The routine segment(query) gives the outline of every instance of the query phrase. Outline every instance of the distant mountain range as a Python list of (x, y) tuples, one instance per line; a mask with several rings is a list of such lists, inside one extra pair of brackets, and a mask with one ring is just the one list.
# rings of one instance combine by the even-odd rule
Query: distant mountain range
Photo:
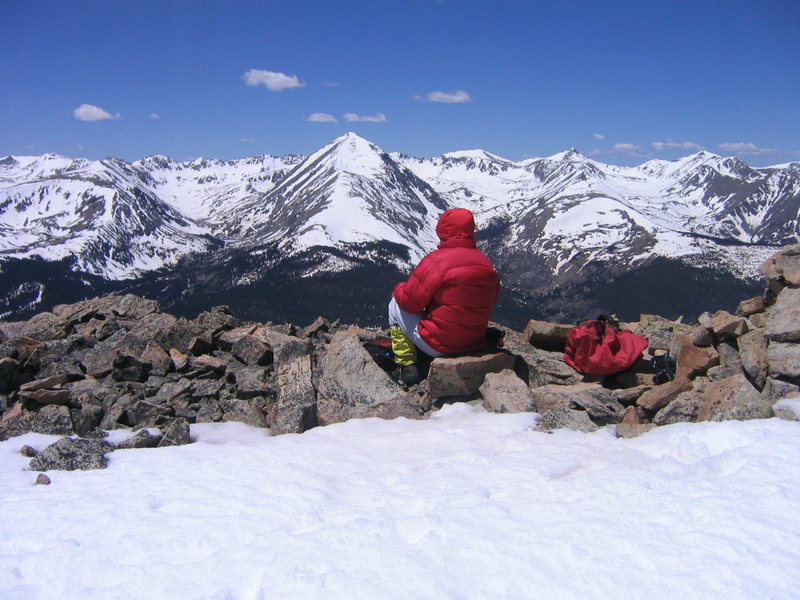
[(702, 152), (674, 161), (653, 160), (632, 168), (600, 163), (571, 150), (549, 157), (512, 162), (480, 150), (450, 153), (436, 158), (416, 158), (387, 152), (351, 132), (309, 156), (259, 157), (230, 161), (200, 159), (182, 163), (158, 155), (130, 163), (112, 158), (94, 162), (55, 155), (0, 159), (0, 318), (24, 318), (62, 302), (115, 292), (133, 292), (160, 300), (164, 308), (190, 316), (215, 304), (229, 304), (242, 318), (306, 321), (319, 314), (366, 324), (382, 322), (385, 303), (394, 282), (404, 277), (423, 255), (436, 247), (435, 221), (444, 209), (463, 206), (475, 212), (481, 247), (496, 264), (505, 289), (494, 318), (517, 326), (530, 317), (571, 320), (600, 309), (635, 319), (641, 311), (692, 318), (707, 308), (726, 306), (761, 290), (757, 266), (780, 246), (797, 242), (800, 235), (800, 163), (753, 169), (740, 160)]

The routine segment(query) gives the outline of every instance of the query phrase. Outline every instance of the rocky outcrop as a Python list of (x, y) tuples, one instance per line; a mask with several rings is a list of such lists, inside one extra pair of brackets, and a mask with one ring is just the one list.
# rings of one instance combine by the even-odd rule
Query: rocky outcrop
[[(191, 443), (190, 424), (235, 420), (270, 429), (273, 434), (301, 433), (313, 427), (363, 417), (422, 418), (446, 402), (479, 400), (491, 412), (539, 412), (539, 429), (567, 427), (584, 431), (615, 424), (620, 435), (635, 435), (654, 426), (686, 421), (764, 418), (773, 416), (776, 402), (800, 395), (800, 245), (782, 250), (761, 266), (768, 281), (763, 296), (743, 301), (734, 315), (723, 311), (702, 315), (694, 325), (647, 315), (622, 327), (647, 338), (649, 345), (642, 358), (626, 372), (604, 377), (583, 377), (562, 360), (568, 325), (532, 321), (524, 333), (505, 331), (504, 345), (466, 356), (439, 358), (426, 365), (427, 380), (406, 390), (389, 376), (386, 359), (369, 352), (366, 343), (386, 335), (385, 331), (348, 327), (321, 319), (300, 330), (289, 324), (242, 323), (223, 305), (187, 321), (160, 311), (156, 302), (133, 296), (109, 297), (58, 306), (25, 322), (0, 323), (0, 440), (31, 432), (100, 439), (106, 429), (127, 428), (137, 432), (123, 447), (155, 447)], [(677, 362), (673, 380), (657, 384), (649, 358), (667, 353)], [(66, 463), (42, 462), (39, 470)], [(98, 446), (64, 443), (64, 447)], [(58, 446), (47, 454), (63, 453)]]

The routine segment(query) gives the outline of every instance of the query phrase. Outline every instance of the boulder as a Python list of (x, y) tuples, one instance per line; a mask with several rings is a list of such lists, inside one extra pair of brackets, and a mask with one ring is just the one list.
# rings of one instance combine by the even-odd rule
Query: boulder
[(779, 400), (793, 395), (800, 392), (800, 385), (796, 385), (789, 382), (771, 378), (767, 378), (764, 386), (761, 392), (762, 399), (773, 406)]
[(784, 248), (777, 252), (766, 261), (758, 268), (769, 281), (778, 281), (785, 282), (792, 285), (800, 285), (800, 245), (795, 245)]
[(552, 323), (544, 321), (530, 320), (527, 325), (524, 334), (525, 340), (531, 345), (537, 348), (549, 351), (553, 351), (563, 353), (566, 345), (567, 335), (574, 325)]
[(190, 435), (190, 427), (187, 420), (179, 418), (166, 420), (159, 428), (162, 433), (162, 438), (159, 442), (157, 448), (190, 444), (192, 441)]
[(118, 351), (112, 362), (112, 368), (111, 377), (116, 381), (124, 381), (143, 382), (147, 380), (150, 374), (151, 364), (141, 360), (135, 356)]
[(699, 375), (704, 375), (711, 366), (716, 366), (719, 362), (719, 356), (716, 350), (712, 347), (700, 347), (694, 344), (690, 335), (684, 334), (679, 334), (674, 337), (672, 346), (670, 349), (670, 355), (676, 358), (677, 365), (676, 372), (676, 379), (692, 379)]
[(238, 339), (231, 347), (231, 352), (235, 357), (246, 365), (251, 366), (265, 366), (271, 364), (273, 359), (272, 348), (252, 335), (245, 335)]
[(769, 374), (776, 377), (800, 378), (800, 343), (787, 343), (771, 341), (767, 347), (766, 356)]
[(796, 341), (800, 342), (800, 288), (786, 288), (779, 294), (775, 303), (766, 314), (766, 328), (764, 334), (770, 340), (783, 342)]
[(650, 423), (628, 423), (624, 422), (616, 425), (615, 432), (616, 437), (628, 439), (637, 437), (655, 428), (657, 425)]
[(771, 405), (762, 398), (759, 393), (746, 378), (742, 373), (707, 386), (702, 392), (694, 421), (707, 421), (742, 420), (764, 418), (770, 418), (774, 415)]
[(736, 313), (738, 316), (749, 317), (755, 314), (763, 312), (766, 308), (766, 304), (763, 295), (741, 301), (738, 306)]
[(477, 356), (463, 356), (448, 358), (437, 358), (432, 361), (428, 374), (429, 396), (432, 402), (448, 401), (455, 399), (475, 399), (479, 394), (479, 389), (488, 373), (498, 373), (506, 369), (514, 370), (515, 358), (513, 354), (505, 352), (499, 352)]
[(519, 378), (513, 370), (507, 369), (497, 373), (487, 373), (483, 382), (479, 388), (480, 393), (483, 399), (483, 405), (488, 411), (500, 413), (534, 412), (536, 408), (527, 384)]
[(597, 430), (598, 426), (591, 420), (585, 411), (574, 410), (561, 406), (542, 412), (541, 417), (537, 420), (536, 429), (540, 431), (550, 431), (556, 429), (569, 429), (589, 433)]
[(74, 433), (72, 420), (69, 410), (66, 406), (48, 405), (36, 410), (27, 410), (21, 403), (17, 403), (9, 410), (4, 413), (0, 425), (0, 441), (30, 432), (59, 435), (69, 435)]
[(269, 402), (263, 397), (254, 397), (246, 399), (233, 397), (223, 397), (219, 399), (218, 404), (223, 412), (222, 420), (241, 422), (253, 427), (266, 428), (268, 425), (265, 413), (267, 412)]
[(274, 415), (271, 427), (273, 434), (294, 433), (301, 433), (317, 425), (317, 402), (316, 391), (312, 382), (312, 373), (311, 356), (301, 354), (288, 362), (282, 362), (278, 365), (276, 373), (276, 386), (278, 390)]
[(739, 316), (732, 315), (726, 311), (718, 311), (705, 326), (712, 330), (719, 338), (733, 337), (737, 337), (747, 332), (749, 328), (746, 318)]
[(666, 383), (652, 387), (650, 390), (644, 392), (636, 401), (636, 405), (647, 411), (654, 412), (659, 411), (676, 399), (680, 394), (689, 390), (692, 388), (692, 383), (685, 377), (676, 378)]
[(762, 389), (765, 384), (768, 370), (767, 353), (768, 340), (764, 334), (764, 329), (759, 328), (751, 331), (738, 338), (737, 341), (742, 366), (745, 371), (753, 381), (758, 389)]
[(116, 445), (117, 449), (156, 448), (163, 438), (160, 432), (156, 434), (151, 433), (148, 429), (141, 429), (131, 437)]
[(548, 411), (558, 408), (577, 409), (583, 409), (594, 422), (602, 425), (619, 422), (623, 417), (625, 410), (613, 397), (610, 391), (595, 383), (582, 383), (568, 386), (550, 385), (531, 389), (530, 394), (535, 404), (537, 411), (543, 414)]
[(60, 470), (82, 470), (103, 469), (107, 467), (108, 460), (105, 454), (113, 451), (113, 446), (103, 441), (78, 438), (62, 438), (41, 451), (30, 461), (30, 468), (37, 471)]
[(317, 393), (317, 417), (320, 425), (342, 422), (352, 418), (378, 417), (388, 419), (399, 417), (418, 418), (430, 407), (427, 401), (416, 394), (404, 391), (374, 361), (357, 336), (346, 332), (336, 332), (320, 362), (321, 373)]

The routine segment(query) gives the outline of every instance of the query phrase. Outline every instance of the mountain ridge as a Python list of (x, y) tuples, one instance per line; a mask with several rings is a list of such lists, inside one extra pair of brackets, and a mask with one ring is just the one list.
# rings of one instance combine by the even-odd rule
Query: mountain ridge
[[(386, 283), (406, 272), (437, 244), (434, 228), (438, 214), (450, 207), (467, 207), (475, 213), (482, 246), (496, 265), (507, 290), (519, 297), (520, 306), (542, 301), (547, 306), (569, 301), (565, 290), (583, 289), (584, 296), (629, 273), (666, 261), (677, 269), (715, 270), (746, 287), (757, 280), (756, 267), (778, 247), (796, 242), (800, 233), (800, 163), (755, 169), (738, 159), (702, 151), (675, 161), (648, 161), (636, 167), (621, 167), (598, 162), (571, 149), (550, 157), (511, 161), (482, 150), (455, 151), (433, 158), (416, 158), (386, 151), (354, 133), (347, 133), (308, 156), (259, 156), (227, 161), (203, 158), (182, 163), (158, 154), (129, 163), (112, 158), (95, 161), (58, 156), (8, 157), (0, 161), (0, 270), (33, 258), (66, 264), (65, 279), (83, 274), (101, 278), (112, 289), (150, 285), (156, 297), (170, 287), (167, 307), (204, 293), (201, 281), (213, 272), (217, 288), (234, 289), (261, 281), (296, 282), (358, 269)], [(0, 290), (9, 315), (24, 307), (12, 299), (19, 289), (9, 284)], [(27, 288), (37, 288), (34, 272)], [(597, 299), (580, 297), (578, 306)]]

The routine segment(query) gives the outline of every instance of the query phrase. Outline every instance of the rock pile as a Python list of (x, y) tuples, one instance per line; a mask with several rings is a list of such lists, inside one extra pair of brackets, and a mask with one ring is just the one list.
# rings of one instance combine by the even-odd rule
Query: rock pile
[(531, 321), (524, 333), (506, 331), (505, 346), (469, 356), (434, 359), (426, 380), (410, 389), (399, 387), (365, 348), (365, 343), (387, 333), (318, 320), (307, 327), (240, 322), (227, 307), (217, 307), (188, 321), (160, 311), (156, 302), (129, 295), (108, 297), (58, 306), (25, 322), (0, 323), (0, 440), (31, 431), (73, 437), (35, 455), (32, 468), (102, 468), (113, 446), (102, 440), (108, 429), (127, 428), (137, 432), (123, 447), (152, 447), (190, 443), (190, 424), (233, 420), (271, 429), (273, 434), (300, 433), (312, 427), (366, 417), (421, 418), (446, 402), (480, 399), (488, 410), (500, 412), (534, 411), (541, 413), (540, 428), (569, 427), (585, 431), (615, 423), (621, 435), (633, 435), (654, 426), (683, 421), (760, 418), (774, 416), (773, 406), (779, 398), (797, 396), (800, 384), (800, 245), (781, 250), (761, 267), (768, 283), (764, 296), (742, 302), (736, 315), (723, 312), (703, 315), (695, 326), (647, 315), (625, 327), (649, 339), (649, 354), (668, 353), (678, 361), (675, 379), (657, 386), (646, 356), (625, 373), (589, 381), (561, 360), (569, 325)]

